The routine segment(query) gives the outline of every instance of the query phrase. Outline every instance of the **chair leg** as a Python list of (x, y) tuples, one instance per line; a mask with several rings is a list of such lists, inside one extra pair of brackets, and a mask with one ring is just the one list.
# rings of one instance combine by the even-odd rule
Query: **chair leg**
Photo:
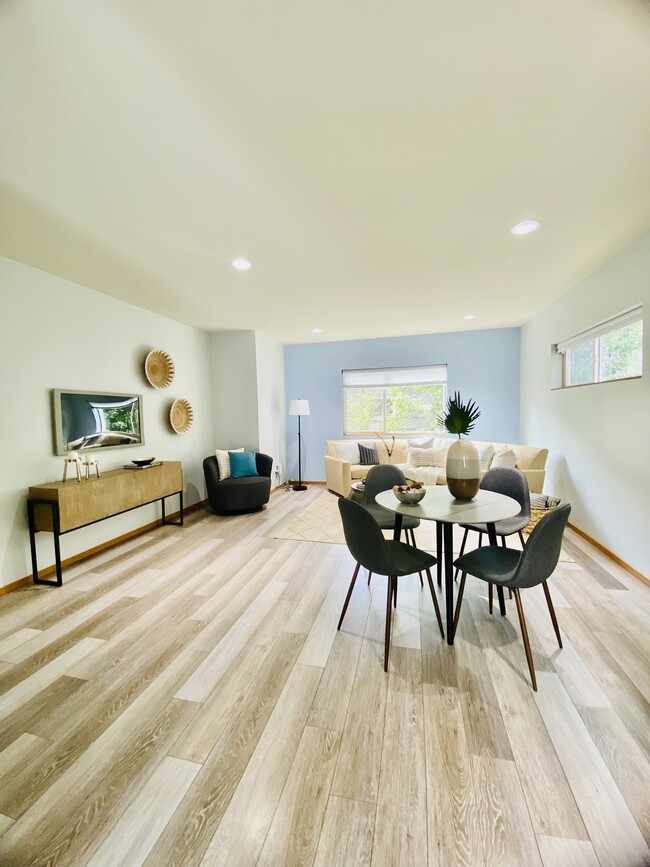
[(533, 690), (537, 692), (537, 686), (532, 654), (529, 641), (524, 612), (519, 589), (515, 587), (514, 592), (522, 634)]
[(492, 615), (493, 613), (493, 584), (489, 582), (488, 588), (489, 586), (489, 614)]
[(370, 570), (368, 573), (368, 576), (367, 583), (369, 587), (370, 585), (371, 578), (373, 573)]
[(386, 619), (385, 646), (384, 671), (388, 672), (388, 666), (390, 643), (391, 615), (391, 598), (393, 595), (393, 579), (390, 575), (387, 580), (387, 596)]
[(518, 535), (522, 545), (522, 548), (525, 547), (526, 542), (525, 541), (523, 534), (521, 530), (519, 530), (518, 533)]
[(547, 582), (545, 580), (542, 584), (552, 622), (558, 642), (560, 648), (563, 648), (559, 627)]
[(397, 577), (393, 577), (393, 607), (396, 608), (397, 604), (397, 585), (398, 581)]
[[(464, 531), (463, 537), (459, 554), (459, 558), (463, 556), (468, 535), (469, 531), (467, 527)], [(459, 572), (459, 567), (457, 567), (454, 574), (454, 580), (457, 580)]]
[(453, 636), (455, 640), (456, 631), (460, 613), (467, 573), (463, 572), (461, 577), (461, 581), (459, 587), (457, 602), (454, 616), (453, 625)]
[(427, 568), (426, 572), (434, 608), (442, 639), (444, 639), (444, 632), (440, 609), (435, 593), (431, 573), (429, 568)]
[(477, 547), (482, 547), (482, 540), (483, 532), (479, 532), (478, 544)]
[(339, 631), (345, 615), (349, 602), (357, 577), (361, 565), (357, 563), (355, 568), (344, 604), (340, 617), (337, 628)]
[(506, 548), (507, 546), (506, 541), (506, 537), (504, 536), (501, 537), (502, 541), (502, 547)]

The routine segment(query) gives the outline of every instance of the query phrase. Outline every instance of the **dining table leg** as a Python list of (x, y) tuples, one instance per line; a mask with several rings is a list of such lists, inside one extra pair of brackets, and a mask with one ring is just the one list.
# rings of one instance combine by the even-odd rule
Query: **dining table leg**
[[(497, 584), (497, 592), (500, 614), (504, 617), (506, 614), (506, 607), (503, 587)], [(494, 523), (487, 523), (487, 531), (489, 543), (492, 547), (498, 545), (496, 531)]]
[(443, 546), (443, 531), (441, 522), (437, 521), (436, 524), (436, 543), (437, 565), (437, 583), (440, 588), (442, 584)]
[(453, 645), (454, 640), (453, 619), (454, 612), (453, 599), (453, 524), (438, 522), (438, 525), (442, 524), (444, 565), (445, 587), (446, 629), (446, 638), (448, 645)]
[(394, 532), (393, 539), (396, 541), (400, 541), (403, 520), (403, 516), (397, 511), (395, 514)]

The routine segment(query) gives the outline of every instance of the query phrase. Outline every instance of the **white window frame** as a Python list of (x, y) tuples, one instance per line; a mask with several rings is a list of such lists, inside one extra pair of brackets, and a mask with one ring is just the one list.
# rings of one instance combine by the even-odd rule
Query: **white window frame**
[[(443, 408), (447, 399), (447, 364), (441, 364), (405, 367), (390, 368), (351, 369), (342, 371), (343, 413), (343, 428), (345, 436), (367, 436), (374, 433), (382, 435), (426, 435), (447, 433), (441, 428), (430, 430), (386, 431), (386, 412), (385, 389), (393, 386), (434, 385), (443, 385)], [(346, 388), (384, 388), (383, 416), (384, 421), (383, 430), (361, 431), (348, 430)]]
[[(612, 333), (640, 321), (643, 328), (643, 304), (637, 304), (613, 316), (558, 343), (554, 348), (555, 353), (561, 358), (561, 383), (557, 387), (564, 388), (573, 388), (605, 382), (615, 382), (641, 378), (642, 373), (631, 376), (610, 378), (603, 378), (601, 367), (601, 339)], [(592, 375), (591, 380), (581, 383), (567, 384), (567, 353), (572, 349), (586, 345), (591, 343), (594, 345)]]

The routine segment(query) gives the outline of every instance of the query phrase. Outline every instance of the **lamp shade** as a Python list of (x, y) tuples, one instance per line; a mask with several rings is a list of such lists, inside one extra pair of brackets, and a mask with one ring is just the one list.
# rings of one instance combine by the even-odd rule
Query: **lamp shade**
[(294, 416), (306, 416), (310, 415), (309, 402), (305, 399), (295, 399), (290, 401), (289, 411), (289, 415)]

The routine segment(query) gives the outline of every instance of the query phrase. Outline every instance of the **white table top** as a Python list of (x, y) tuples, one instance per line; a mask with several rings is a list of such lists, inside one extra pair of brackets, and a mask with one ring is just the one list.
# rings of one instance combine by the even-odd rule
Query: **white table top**
[(412, 516), (422, 519), (440, 521), (448, 523), (491, 523), (519, 515), (521, 505), (514, 499), (495, 492), (480, 490), (472, 501), (457, 500), (451, 495), (445, 485), (426, 486), (426, 494), (420, 502), (414, 505), (403, 504), (396, 497), (392, 490), (383, 491), (376, 496), (376, 502), (383, 507), (403, 515)]

